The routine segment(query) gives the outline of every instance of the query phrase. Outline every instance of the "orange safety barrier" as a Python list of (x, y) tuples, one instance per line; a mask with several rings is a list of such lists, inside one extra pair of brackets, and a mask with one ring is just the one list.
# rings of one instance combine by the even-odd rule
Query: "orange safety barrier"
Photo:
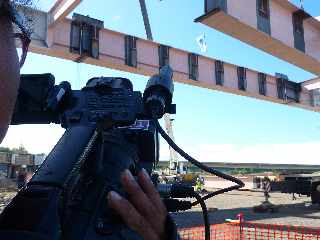
[[(212, 225), (210, 231), (211, 229), (211, 240), (320, 240), (320, 228), (304, 227), (298, 226), (294, 226), (271, 224), (263, 224), (251, 222), (246, 222), (241, 220), (236, 222)], [(184, 228), (178, 230), (182, 240), (205, 240), (204, 227), (202, 227)]]

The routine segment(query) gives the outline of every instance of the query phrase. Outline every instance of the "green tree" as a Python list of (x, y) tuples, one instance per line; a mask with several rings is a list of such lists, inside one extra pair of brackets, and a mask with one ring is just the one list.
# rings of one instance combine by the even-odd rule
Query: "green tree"
[(6, 147), (0, 147), (0, 152), (11, 153), (11, 149)]
[(23, 145), (22, 144), (17, 148), (12, 148), (12, 149), (5, 147), (0, 147), (0, 152), (10, 153), (13, 154), (13, 153), (20, 154), (27, 154), (29, 153)]

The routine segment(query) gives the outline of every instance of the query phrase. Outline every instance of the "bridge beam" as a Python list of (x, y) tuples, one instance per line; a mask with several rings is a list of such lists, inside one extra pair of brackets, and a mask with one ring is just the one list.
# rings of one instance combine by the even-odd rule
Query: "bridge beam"
[(287, 0), (205, 0), (205, 14), (195, 20), (240, 40), (257, 48), (315, 74), (320, 76), (320, 21), (310, 15)]
[[(158, 72), (161, 64), (167, 61), (174, 70), (174, 80), (178, 82), (194, 86), (216, 90), (243, 96), (251, 97), (262, 100), (299, 107), (309, 110), (320, 112), (320, 107), (316, 107), (312, 105), (312, 97), (308, 89), (302, 86), (300, 91), (292, 92), (291, 95), (297, 93), (298, 101), (293, 101), (279, 93), (279, 89), (284, 92), (289, 92), (301, 85), (291, 82), (288, 86), (289, 89), (279, 88), (279, 77), (263, 74), (253, 70), (241, 68), (232, 64), (219, 62), (215, 59), (193, 54), (183, 50), (171, 47), (161, 48), (158, 43), (143, 39), (135, 38), (135, 50), (132, 56), (136, 57), (135, 66), (129, 66), (126, 57), (126, 42), (127, 37), (125, 34), (105, 29), (101, 29), (99, 33), (99, 59), (87, 57), (80, 60), (85, 63), (124, 71), (149, 76)], [(35, 16), (35, 33), (32, 37), (32, 42), (29, 51), (39, 54), (75, 61), (79, 61), (79, 54), (70, 51), (70, 40), (72, 20), (64, 18), (49, 27), (48, 27), (45, 13), (35, 10), (31, 10)], [(165, 54), (159, 50), (162, 49), (168, 50)], [(163, 62), (163, 55), (167, 58)], [(261, 75), (263, 79), (261, 86)], [(289, 87), (294, 84), (294, 88)], [(263, 93), (260, 92), (263, 87)]]

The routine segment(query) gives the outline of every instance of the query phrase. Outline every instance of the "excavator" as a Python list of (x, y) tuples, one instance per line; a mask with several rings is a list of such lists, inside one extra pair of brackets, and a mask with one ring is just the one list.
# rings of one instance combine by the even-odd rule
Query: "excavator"
[[(203, 190), (204, 184), (204, 178), (202, 177), (197, 173), (192, 172), (188, 170), (188, 167), (186, 162), (182, 161), (180, 161), (176, 152), (173, 148), (169, 146), (170, 156), (169, 165), (167, 170), (165, 173), (166, 175), (164, 176), (167, 180), (180, 183), (190, 185), (195, 187), (197, 191), (199, 191)], [(165, 124), (165, 128), (167, 132), (168, 135), (174, 140), (173, 128), (173, 124), (172, 123), (174, 119), (171, 119), (169, 114), (164, 115)]]

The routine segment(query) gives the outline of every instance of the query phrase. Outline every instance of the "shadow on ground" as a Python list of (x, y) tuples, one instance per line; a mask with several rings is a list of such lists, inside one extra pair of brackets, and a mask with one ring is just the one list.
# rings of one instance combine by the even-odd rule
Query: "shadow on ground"
[[(281, 224), (284, 222), (279, 219), (287, 218), (297, 218), (310, 219), (315, 222), (314, 226), (319, 226), (320, 220), (320, 215), (316, 216), (312, 214), (320, 212), (320, 208), (318, 205), (306, 206), (305, 203), (298, 203), (296, 204), (291, 204), (281, 205), (277, 213), (257, 213), (253, 212), (252, 207), (239, 208), (227, 209), (218, 209), (210, 211), (209, 215), (211, 224), (216, 224), (225, 223), (227, 219), (236, 219), (239, 213), (243, 213), (246, 221), (254, 221), (267, 220), (266, 222)], [(172, 215), (176, 222), (179, 227), (190, 227), (203, 225), (203, 219), (202, 212), (195, 211), (182, 212), (184, 213), (172, 214)]]

